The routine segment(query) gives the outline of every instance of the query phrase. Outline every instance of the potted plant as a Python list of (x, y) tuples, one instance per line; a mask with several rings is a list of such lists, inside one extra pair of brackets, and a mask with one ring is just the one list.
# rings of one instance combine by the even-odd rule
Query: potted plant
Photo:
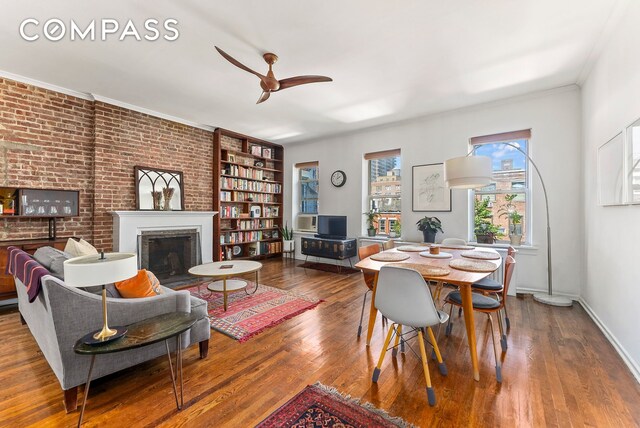
[(280, 227), (279, 228), (281, 234), (283, 239), (283, 252), (289, 252), (294, 251), (294, 247), (293, 230), (290, 228), (288, 228), (288, 223), (285, 223), (284, 228)]
[(435, 239), (437, 232), (443, 233), (442, 225), (440, 220), (436, 217), (425, 216), (417, 222), (418, 230), (422, 231), (423, 233), (424, 242), (431, 243), (435, 243)]
[(372, 237), (376, 236), (377, 229), (376, 228), (377, 220), (379, 216), (379, 214), (375, 211), (372, 209), (367, 212), (363, 213), (365, 215), (367, 224), (367, 232), (368, 236)]
[(391, 238), (400, 237), (401, 235), (401, 224), (399, 220), (396, 220), (396, 221), (393, 225), (389, 233), (389, 237)]
[(496, 240), (496, 238), (499, 234), (499, 230), (498, 226), (494, 225), (492, 221), (493, 214), (489, 208), (489, 197), (482, 200), (475, 200), (474, 207), (474, 232), (478, 243), (493, 244)]
[(518, 212), (516, 206), (512, 202), (518, 196), (515, 194), (507, 194), (505, 196), (506, 204), (502, 206), (499, 212), (501, 217), (507, 217), (509, 222), (508, 228), (509, 232), (510, 243), (517, 246), (521, 245), (522, 239), (522, 223), (523, 215)]

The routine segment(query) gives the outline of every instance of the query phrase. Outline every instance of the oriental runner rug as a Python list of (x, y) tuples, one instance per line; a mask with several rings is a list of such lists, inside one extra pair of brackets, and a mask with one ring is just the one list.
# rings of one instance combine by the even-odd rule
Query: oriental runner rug
[[(296, 293), (275, 288), (260, 284), (254, 294), (248, 294), (242, 289), (228, 294), (228, 307), (225, 313), (223, 306), (223, 294), (209, 291), (206, 283), (185, 289), (195, 296), (208, 302), (208, 315), (211, 328), (235, 339), (242, 343), (269, 328), (281, 323), (317, 306), (322, 300), (312, 299)], [(248, 284), (246, 288), (249, 293), (253, 292), (256, 282), (246, 281)]]
[(390, 416), (384, 411), (368, 403), (363, 404), (359, 401), (343, 395), (333, 388), (318, 383), (308, 386), (256, 426), (258, 428), (282, 428), (332, 427), (349, 428), (392, 427), (408, 428), (413, 426), (400, 418)]

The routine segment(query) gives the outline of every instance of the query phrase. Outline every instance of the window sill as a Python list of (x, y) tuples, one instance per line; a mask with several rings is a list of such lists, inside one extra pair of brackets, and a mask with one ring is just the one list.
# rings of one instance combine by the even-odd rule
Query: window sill
[[(470, 242), (467, 244), (479, 247), (483, 247), (499, 249), (506, 249), (512, 245), (505, 243), (499, 243), (489, 244)], [(537, 252), (539, 249), (539, 247), (528, 245), (522, 245), (518, 246), (513, 246), (516, 250), (524, 252)]]

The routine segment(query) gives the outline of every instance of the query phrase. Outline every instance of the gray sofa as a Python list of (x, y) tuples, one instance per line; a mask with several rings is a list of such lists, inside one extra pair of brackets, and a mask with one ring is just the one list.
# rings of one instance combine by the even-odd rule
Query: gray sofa
[[(66, 286), (63, 281), (51, 275), (42, 277), (42, 289), (34, 302), (29, 303), (25, 287), (16, 277), (16, 285), (21, 321), (27, 325), (50, 366), (58, 379), (64, 392), (64, 402), (67, 412), (77, 409), (77, 398), (78, 386), (85, 383), (91, 358), (73, 353), (73, 347), (76, 341), (89, 332), (100, 329), (102, 325), (102, 300), (101, 295)], [(133, 299), (115, 298), (107, 298), (109, 325), (127, 325), (154, 316), (175, 311), (197, 313), (203, 317), (187, 333), (183, 334), (182, 349), (199, 342), (200, 358), (205, 358), (208, 350), (208, 340), (210, 336), (210, 326), (207, 317), (207, 302), (191, 296), (188, 291), (176, 291), (163, 287), (164, 294), (153, 297)], [(118, 353), (98, 356), (93, 371), (92, 380), (155, 358), (166, 355), (165, 343), (161, 342), (150, 346)], [(175, 350), (175, 341), (171, 341), (171, 351)]]

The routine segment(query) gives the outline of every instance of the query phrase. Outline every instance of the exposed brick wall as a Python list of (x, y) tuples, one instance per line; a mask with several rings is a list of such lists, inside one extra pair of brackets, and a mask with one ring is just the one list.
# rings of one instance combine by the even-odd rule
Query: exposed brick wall
[[(39, 148), (33, 151), (20, 151), (10, 150), (5, 154), (0, 147), (0, 186), (64, 189), (81, 190), (80, 217), (59, 221), (58, 236), (82, 236), (101, 249), (112, 250), (112, 220), (109, 210), (135, 210), (135, 193), (133, 167), (137, 165), (184, 171), (185, 210), (212, 210), (212, 179), (213, 133), (104, 103), (90, 101), (0, 78), (0, 141), (30, 144)], [(47, 220), (31, 220), (3, 219), (0, 225), (0, 240), (40, 238), (47, 236)], [(4, 165), (6, 161), (8, 174), (5, 181)]]
[(212, 210), (212, 187), (213, 132), (203, 130), (101, 102), (95, 102), (95, 168), (94, 245), (100, 248), (111, 249), (112, 243), (112, 219), (108, 212), (114, 210), (135, 210), (135, 184), (133, 169), (136, 165), (183, 171), (186, 210)]
[[(0, 78), (0, 141), (11, 142), (36, 146), (36, 150), (30, 151), (4, 150), (0, 147), (0, 185), (5, 186), (80, 190), (80, 217), (58, 222), (58, 236), (81, 236), (88, 240), (92, 238), (93, 168), (93, 102), (10, 80)], [(35, 219), (2, 219), (0, 226), (0, 239), (29, 239), (46, 237), (48, 232), (47, 220)]]

